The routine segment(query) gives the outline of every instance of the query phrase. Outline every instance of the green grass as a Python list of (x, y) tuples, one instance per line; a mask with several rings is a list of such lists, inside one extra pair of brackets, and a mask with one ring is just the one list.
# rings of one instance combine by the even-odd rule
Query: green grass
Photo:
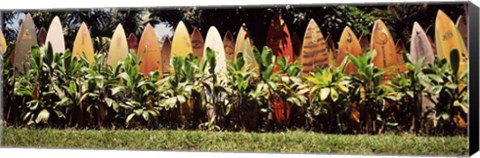
[(9, 127), (3, 129), (3, 146), (12, 147), (31, 147), (54, 148), (81, 148), (88, 149), (92, 148), (101, 149), (150, 149), (157, 150), (222, 151), (247, 152), (271, 152), (294, 153), (325, 153), (352, 154), (425, 155), (454, 155), (467, 156), (468, 152), (468, 138), (460, 136), (452, 137), (435, 137), (401, 136), (387, 134), (383, 135), (338, 135), (299, 131), (291, 131), (280, 133), (263, 133), (229, 132), (189, 131), (173, 130), (156, 130), (152, 131), (144, 130), (72, 130), (42, 129), (20, 129)]

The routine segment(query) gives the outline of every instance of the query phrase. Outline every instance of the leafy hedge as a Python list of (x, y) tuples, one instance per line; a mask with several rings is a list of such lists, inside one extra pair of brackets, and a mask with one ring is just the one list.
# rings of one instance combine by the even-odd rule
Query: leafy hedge
[[(374, 51), (368, 50), (359, 57), (348, 55), (340, 66), (320, 68), (309, 74), (300, 74), (302, 68), (298, 62), (288, 63), (288, 58), (276, 57), (268, 47), (264, 47), (261, 51), (255, 48), (254, 53), (260, 72), (253, 70), (250, 63), (246, 63), (242, 53), (237, 54), (236, 59), (228, 62), (227, 72), (215, 73), (215, 51), (207, 49), (205, 58), (200, 61), (191, 54), (185, 57), (172, 57), (170, 66), (174, 69), (172, 73), (162, 74), (155, 72), (148, 74), (139, 74), (140, 61), (135, 52), (131, 52), (126, 60), (113, 67), (105, 64), (105, 54), (97, 54), (92, 64), (85, 57), (75, 58), (69, 50), (63, 53), (53, 53), (50, 45), (46, 48), (32, 47), (29, 60), (23, 71), (16, 69), (11, 60), (14, 46), (10, 45), (3, 55), (3, 84), (5, 95), (4, 117), (6, 126), (50, 127), (57, 128), (168, 129), (181, 129), (271, 131), (297, 128), (336, 133), (383, 133), (387, 131), (408, 131), (420, 134), (466, 134), (468, 108), (467, 73), (457, 73), (458, 67), (458, 51), (452, 50), (452, 63), (436, 59), (434, 64), (422, 66), (423, 60), (412, 62), (407, 52), (403, 52), (406, 61), (407, 73), (393, 74), (373, 65)], [(354, 64), (358, 74), (343, 74), (346, 64)], [(434, 106), (427, 110), (423, 102), (431, 102)], [(393, 75), (393, 80), (384, 80), (385, 75)]]

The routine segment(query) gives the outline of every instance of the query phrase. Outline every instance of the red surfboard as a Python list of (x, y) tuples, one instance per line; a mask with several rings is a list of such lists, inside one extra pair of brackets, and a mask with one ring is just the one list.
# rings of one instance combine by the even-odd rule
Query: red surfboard
[(127, 39), (128, 47), (130, 49), (137, 50), (138, 48), (138, 40), (136, 36), (132, 33), (131, 32)]
[[(279, 13), (276, 13), (273, 18), (269, 27), (267, 35), (267, 46), (272, 49), (273, 54), (278, 58), (286, 56), (290, 57), (289, 58), (288, 63), (293, 63), (293, 49), (290, 35), (286, 24)], [(285, 98), (274, 98), (272, 108), (274, 109), (275, 119), (276, 123), (281, 126), (288, 126), (289, 122), (291, 109), (283, 99)], [(278, 65), (276, 65), (274, 71), (279, 71)]]

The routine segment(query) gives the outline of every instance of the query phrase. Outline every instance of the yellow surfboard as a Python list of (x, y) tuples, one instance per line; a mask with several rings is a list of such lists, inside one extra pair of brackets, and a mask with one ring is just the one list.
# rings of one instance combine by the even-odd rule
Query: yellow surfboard
[[(145, 75), (149, 75), (150, 72), (159, 71), (161, 76), (162, 75), (163, 69), (161, 61), (161, 50), (155, 32), (153, 28), (150, 24), (147, 24), (143, 32), (139, 43), (138, 46), (137, 56), (141, 59), (140, 69), (140, 73), (141, 73)], [(142, 56), (142, 52), (143, 54), (143, 59)]]
[(462, 37), (452, 21), (443, 11), (439, 10), (437, 14), (436, 20), (435, 31), (435, 39), (437, 52), (437, 56), (440, 60), (445, 58), (450, 63), (450, 53), (452, 49), (457, 49), (459, 53), (460, 57), (459, 56), (460, 61), (459, 66), (459, 73), (467, 71), (468, 65), (468, 53)]
[(302, 50), (300, 57), (301, 58), (301, 65), (303, 66), (302, 70), (302, 74), (305, 75), (316, 70), (318, 68), (325, 67), (329, 65), (331, 56), (326, 42), (322, 34), (320, 29), (315, 21), (311, 19), (306, 29), (303, 41)]
[[(192, 45), (189, 33), (185, 25), (181, 20), (176, 27), (172, 42), (171, 57), (177, 56), (181, 56), (183, 57), (187, 56), (188, 53), (192, 53)], [(174, 70), (172, 69), (171, 69), (172, 71)]]
[(46, 46), (50, 41), (54, 53), (63, 53), (65, 50), (65, 42), (64, 38), (63, 29), (62, 25), (58, 16), (55, 16), (50, 25), (48, 31), (45, 44)]
[(117, 66), (118, 62), (122, 62), (128, 57), (129, 51), (126, 36), (123, 28), (121, 24), (118, 24), (118, 25), (111, 39), (110, 47), (109, 50), (107, 58), (107, 64), (113, 67), (114, 68)]
[[(376, 20), (372, 31), (371, 44), (371, 49), (376, 51), (376, 56), (373, 61), (375, 66), (383, 69), (387, 72), (392, 72), (397, 75), (400, 70), (404, 70), (405, 64), (402, 65), (403, 61), (403, 57), (396, 52), (396, 48), (389, 30), (381, 19)], [(393, 77), (387, 74), (384, 77), (387, 81)]]
[(0, 31), (0, 42), (1, 48), (3, 53), (5, 53), (7, 46), (6, 40), (2, 31)]
[(237, 35), (236, 41), (235, 44), (235, 53), (234, 58), (236, 61), (236, 57), (239, 52), (242, 52), (245, 60), (245, 63), (244, 70), (251, 70), (256, 73), (259, 73), (259, 69), (258, 64), (255, 59), (255, 57), (253, 53), (253, 46), (250, 38), (247, 31), (248, 31), (245, 24), (242, 24)]
[[(347, 57), (347, 53), (349, 53), (357, 57), (362, 54), (362, 49), (359, 42), (357, 38), (353, 32), (350, 28), (351, 27), (346, 26), (343, 31), (341, 36), (339, 42), (338, 54), (336, 60), (336, 65), (339, 66), (342, 62)], [(344, 73), (348, 74), (357, 72), (353, 64), (349, 63), (346, 68), (344, 72)]]
[(73, 49), (72, 54), (74, 57), (78, 57), (78, 58), (84, 54), (90, 63), (91, 65), (94, 61), (94, 50), (93, 45), (89, 31), (85, 23), (83, 21), (78, 31), (73, 45)]

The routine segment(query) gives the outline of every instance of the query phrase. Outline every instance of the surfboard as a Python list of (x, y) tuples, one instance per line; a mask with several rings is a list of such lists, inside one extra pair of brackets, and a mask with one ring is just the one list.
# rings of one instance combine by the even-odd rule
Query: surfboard
[(369, 40), (366, 35), (362, 34), (359, 38), (359, 42), (362, 49), (362, 53), (363, 53), (368, 49), (370, 48), (370, 44)]
[(65, 49), (65, 42), (64, 38), (63, 29), (62, 25), (58, 16), (55, 16), (50, 25), (47, 33), (45, 45), (47, 45), (50, 41), (54, 53), (64, 53)]
[(452, 21), (443, 11), (439, 10), (437, 14), (436, 20), (435, 31), (435, 37), (437, 52), (437, 56), (440, 60), (445, 58), (450, 63), (450, 53), (452, 49), (457, 49), (459, 53), (460, 57), (459, 69), (458, 72), (460, 73), (466, 71), (468, 67), (468, 53), (465, 45), (460, 33), (457, 29)]
[(33, 45), (37, 44), (37, 39), (35, 29), (35, 25), (32, 18), (30, 14), (27, 14), (24, 19), (18, 32), (15, 47), (15, 52), (12, 58), (14, 64), (16, 69), (20, 72), (25, 72), (23, 68), (25, 67), (27, 69), (29, 68), (28, 61), (29, 63), (29, 58), (30, 50)]
[[(429, 64), (433, 64), (434, 62), (435, 56), (433, 51), (432, 46), (426, 34), (420, 25), (416, 22), (415, 21), (413, 27), (412, 31), (410, 47), (410, 55), (413, 63), (416, 63), (420, 58), (424, 58), (424, 60), (422, 64), (422, 67), (426, 66)], [(420, 117), (425, 117), (425, 118), (429, 116), (435, 115), (435, 113), (427, 113), (429, 108), (430, 109), (434, 108), (435, 105), (428, 97), (421, 95), (418, 97), (423, 99), (420, 100), (422, 101), (421, 106), (421, 112)], [(431, 96), (435, 101), (438, 96), (432, 95), (434, 96)]]
[[(290, 34), (287, 26), (283, 19), (279, 13), (277, 13), (272, 20), (267, 34), (267, 46), (271, 48), (274, 55), (278, 57), (283, 57), (288, 56), (289, 58), (289, 63), (293, 63), (293, 51)], [(279, 70), (278, 67), (274, 70), (276, 71)]]
[(2, 30), (1, 32), (0, 30), (0, 42), (1, 48), (3, 53), (5, 53), (7, 47), (7, 43), (5, 37)]
[(335, 66), (336, 64), (336, 59), (335, 61), (337, 54), (336, 55), (336, 50), (335, 43), (333, 41), (333, 37), (330, 35), (328, 35), (326, 39), (328, 53), (329, 65), (331, 66)]
[(468, 50), (468, 31), (467, 31), (468, 29), (466, 25), (467, 25), (466, 18), (463, 16), (459, 16), (456, 22), (456, 26), (462, 37), (467, 50)]
[[(161, 61), (161, 52), (160, 45), (156, 36), (155, 32), (153, 28), (150, 24), (147, 24), (143, 32), (139, 43), (138, 46), (137, 56), (141, 59), (140, 69), (140, 73), (144, 74), (144, 75), (148, 76), (150, 72), (159, 71), (161, 76), (162, 75), (163, 69)], [(143, 59), (142, 56), (142, 52), (143, 54)]]
[(242, 52), (245, 62), (244, 66), (244, 70), (251, 70), (256, 73), (259, 73), (259, 67), (257, 62), (253, 53), (253, 48), (251, 40), (248, 35), (248, 31), (244, 23), (240, 28), (236, 38), (234, 58), (236, 61), (236, 57), (239, 52)]
[[(340, 66), (342, 62), (345, 58), (348, 58), (346, 53), (349, 53), (357, 57), (363, 53), (360, 43), (350, 27), (346, 26), (343, 31), (340, 38), (339, 43), (338, 51), (338, 55), (336, 59), (336, 66)], [(344, 73), (347, 74), (354, 73), (357, 71), (352, 63), (349, 63), (345, 69)]]
[(127, 39), (128, 47), (128, 49), (132, 49), (136, 51), (138, 50), (138, 40), (136, 36), (132, 33), (130, 33)]
[[(192, 53), (192, 45), (188, 31), (185, 25), (181, 20), (176, 27), (172, 42), (171, 57), (177, 56), (181, 56), (183, 57), (187, 56), (188, 53)], [(173, 73), (173, 69), (171, 69), (172, 71)]]
[(80, 58), (83, 55), (83, 53), (90, 63), (91, 65), (94, 61), (94, 50), (92, 40), (88, 29), (86, 24), (83, 21), (77, 33), (73, 46), (72, 56)]
[[(225, 73), (227, 70), (226, 59), (225, 50), (224, 48), (222, 39), (219, 32), (218, 31), (215, 26), (211, 26), (208, 31), (206, 36), (205, 43), (204, 54), (203, 56), (205, 59), (206, 55), (207, 48), (209, 48), (215, 51), (216, 53), (216, 62), (215, 73)], [(205, 70), (206, 73), (208, 73), (208, 66)]]
[(199, 62), (200, 62), (203, 56), (204, 49), (204, 45), (205, 43), (203, 37), (201, 33), (197, 27), (194, 27), (194, 29), (192, 33), (191, 38), (192, 47), (193, 55), (197, 57)]
[(118, 24), (116, 29), (113, 35), (112, 36), (110, 45), (107, 57), (107, 64), (113, 67), (114, 68), (117, 66), (118, 62), (122, 62), (127, 58), (129, 53), (127, 41), (125, 33), (122, 25)]
[[(293, 51), (291, 39), (287, 26), (279, 12), (277, 12), (273, 17), (270, 24), (267, 34), (267, 38), (266, 42), (268, 47), (270, 47), (273, 53), (277, 58), (284, 57), (288, 56), (289, 58), (288, 62), (289, 64), (293, 62)], [(275, 119), (278, 125), (283, 126), (288, 126), (289, 124), (291, 109), (287, 102), (283, 102), (283, 98), (275, 98), (271, 101), (273, 101), (272, 107), (274, 110)], [(276, 65), (273, 71), (280, 71), (278, 65)]]
[(44, 46), (45, 44), (47, 33), (47, 31), (43, 26), (39, 31), (37, 38), (38, 42), (39, 47), (40, 46)]
[(230, 31), (227, 31), (225, 34), (224, 39), (223, 37), (223, 42), (225, 50), (226, 58), (228, 60), (234, 60), (235, 56), (235, 52), (234, 50), (235, 46), (235, 42), (233, 36)]
[(420, 25), (416, 22), (415, 21), (413, 27), (412, 31), (410, 49), (410, 55), (413, 62), (416, 63), (416, 61), (423, 57), (425, 58), (423, 64), (422, 62), (422, 66), (425, 66), (429, 64), (433, 64), (435, 56), (434, 57), (432, 46), (431, 48), (430, 42), (426, 34)]
[(244, 44), (243, 43), (244, 41), (248, 41), (250, 46), (253, 52), (253, 43), (250, 37), (249, 36), (248, 30), (245, 23), (243, 23), (238, 32), (235, 44), (235, 57), (238, 52), (241, 52), (241, 50)]
[[(378, 67), (383, 69), (387, 72), (393, 72), (393, 74), (398, 74), (400, 67), (404, 66), (406, 65), (399, 65), (403, 60), (400, 55), (396, 54), (396, 49), (390, 32), (381, 19), (376, 20), (372, 31), (371, 44), (371, 49), (376, 51), (376, 55), (373, 60), (374, 65)], [(388, 80), (393, 77), (387, 74), (384, 76), (384, 80)]]
[(170, 70), (171, 68), (170, 64), (171, 65), (170, 61), (171, 57), (171, 42), (169, 38), (165, 38), (164, 42), (161, 48), (161, 52), (162, 58), (161, 56), (163, 67), (163, 74), (167, 74), (171, 72)]
[(303, 66), (302, 71), (302, 75), (306, 75), (314, 71), (318, 68), (324, 67), (329, 65), (331, 55), (329, 55), (328, 47), (326, 42), (324, 39), (320, 29), (315, 21), (311, 19), (306, 29), (303, 41), (301, 56), (301, 65)]
[(292, 43), (294, 58), (294, 60), (298, 60), (301, 63), (300, 59), (302, 58), (300, 58), (302, 43), (297, 33), (295, 32), (293, 32), (292, 35)]

